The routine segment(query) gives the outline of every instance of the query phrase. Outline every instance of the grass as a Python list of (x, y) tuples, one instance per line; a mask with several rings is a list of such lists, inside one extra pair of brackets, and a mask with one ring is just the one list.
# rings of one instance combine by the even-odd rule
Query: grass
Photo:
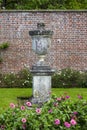
[[(32, 89), (30, 88), (11, 88), (13, 89), (9, 88), (2, 88), (4, 89), (0, 89), (0, 113), (6, 110), (6, 108), (8, 108), (10, 103), (13, 102), (13, 103), (17, 103), (17, 97), (20, 96), (26, 96), (27, 97), (32, 95)], [(85, 100), (86, 99), (87, 101), (87, 89), (85, 88), (65, 88), (67, 89), (63, 88), (54, 88), (52, 89), (52, 93), (53, 93), (59, 96), (65, 94), (63, 93), (67, 93), (67, 95), (69, 95), (71, 99), (76, 100), (77, 99), (77, 95), (79, 95), (79, 94), (83, 96)]]

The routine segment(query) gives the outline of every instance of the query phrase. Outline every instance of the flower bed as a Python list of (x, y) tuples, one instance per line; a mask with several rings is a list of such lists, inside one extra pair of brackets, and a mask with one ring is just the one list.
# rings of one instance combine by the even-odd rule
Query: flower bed
[(32, 103), (28, 101), (25, 105), (19, 106), (12, 103), (10, 103), (10, 108), (4, 113), (0, 115), (0, 129), (3, 130), (68, 130), (86, 130), (87, 128), (87, 101), (84, 100), (81, 95), (78, 95), (78, 97), (77, 101), (74, 102), (70, 100), (70, 95), (69, 97), (66, 93), (65, 95), (60, 97), (56, 97), (55, 95), (52, 95), (52, 98), (40, 108), (38, 105), (33, 105)]

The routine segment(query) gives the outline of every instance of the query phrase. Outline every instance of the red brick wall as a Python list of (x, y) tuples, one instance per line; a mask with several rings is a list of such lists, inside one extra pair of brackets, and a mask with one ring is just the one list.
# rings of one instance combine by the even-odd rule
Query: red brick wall
[(10, 43), (10, 47), (6, 50), (0, 52), (2, 57), (3, 57), (3, 61), (0, 65), (0, 71), (5, 72), (16, 72), (23, 68), (25, 67), (23, 66), (29, 66), (29, 68), (37, 61), (37, 57), (32, 50), (31, 45), (31, 38), (29, 35), (29, 31), (32, 30), (36, 29), (38, 21), (39, 22), (44, 22), (46, 26), (46, 29), (49, 29), (54, 31), (52, 42), (51, 46), (49, 50), (49, 53), (46, 58), (47, 63), (52, 67), (59, 70), (68, 67), (79, 70), (87, 70), (87, 11), (1, 11), (0, 14), (0, 43), (7, 41)]

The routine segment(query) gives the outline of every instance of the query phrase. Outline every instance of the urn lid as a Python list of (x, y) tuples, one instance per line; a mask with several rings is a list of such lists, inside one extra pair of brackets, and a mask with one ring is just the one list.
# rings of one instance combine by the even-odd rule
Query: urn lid
[(53, 31), (49, 30), (45, 30), (45, 24), (43, 23), (37, 23), (37, 30), (35, 30), (29, 31), (29, 35), (31, 36), (38, 35), (44, 35), (51, 36), (53, 33)]

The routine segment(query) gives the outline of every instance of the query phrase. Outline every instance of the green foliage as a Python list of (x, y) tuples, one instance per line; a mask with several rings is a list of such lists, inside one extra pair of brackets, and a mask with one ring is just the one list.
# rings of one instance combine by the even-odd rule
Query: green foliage
[(63, 70), (58, 72), (53, 75), (52, 80), (52, 87), (55, 88), (67, 88), (82, 87), (87, 87), (86, 85), (87, 81), (86, 82), (87, 77), (87, 73), (78, 71), (68, 68), (69, 69), (63, 69)]
[(84, 73), (82, 77), (82, 81), (81, 84), (83, 88), (87, 88), (87, 72), (85, 73)]
[(3, 60), (0, 56), (0, 64)]
[[(64, 69), (56, 73), (52, 76), (52, 88), (73, 88), (77, 87), (78, 88), (87, 88), (87, 73), (74, 70), (70, 69), (66, 68), (68, 69)], [(32, 86), (32, 75), (29, 70), (25, 68), (25, 69), (22, 70), (17, 73), (18, 74), (13, 73), (1, 74), (0, 77), (0, 87), (3, 88), (31, 88)]]
[(75, 130), (86, 130), (87, 128), (87, 101), (82, 99), (82, 98), (77, 99), (77, 100), (78, 101), (74, 102), (68, 98), (71, 98), (67, 95), (63, 95), (63, 97), (58, 97), (54, 95), (53, 95), (51, 99), (41, 107), (37, 106), (39, 105), (34, 105), (29, 102), (25, 103), (25, 105), (19, 106), (15, 105), (14, 103), (10, 103), (10, 107), (7, 111), (0, 115), (0, 127), (1, 129), (4, 128), (4, 130), (24, 130), (60, 130), (68, 130), (66, 129)]
[(83, 8), (87, 9), (87, 0), (79, 0), (80, 4), (80, 8), (85, 9)]
[(3, 77), (1, 81), (1, 87), (8, 88), (17, 88), (15, 87), (24, 88), (28, 88), (32, 87), (32, 76), (28, 69), (24, 69), (22, 70), (18, 73), (17, 74), (11, 73), (7, 74), (3, 74)]
[[(9, 47), (9, 43), (7, 42), (2, 42), (4, 43), (0, 44), (0, 51), (5, 49)], [(2, 56), (1, 58), (1, 53), (0, 55), (0, 64), (3, 60)]]
[(66, 3), (67, 10), (68, 9), (80, 9), (80, 5), (79, 1), (75, 0), (67, 0)]
[[(24, 10), (28, 9), (26, 10), (41, 9), (87, 9), (87, 0), (19, 0), (21, 1), (15, 0), (6, 0), (6, 9), (26, 9)], [(3, 4), (2, 0), (0, 0), (2, 2)]]
[(3, 0), (0, 0), (0, 6), (2, 2), (2, 1)]
[(16, 79), (16, 75), (12, 73), (8, 74), (4, 74), (3, 77), (3, 86), (6, 88), (12, 88), (10, 87), (15, 86), (16, 88), (15, 84), (16, 85), (15, 83)]
[(19, 86), (21, 88), (31, 88), (32, 86), (32, 76), (29, 70), (25, 68), (25, 69), (22, 70), (16, 75), (17, 79), (16, 84), (17, 82), (16, 86)]
[(9, 43), (7, 42), (2, 42), (4, 43), (0, 44), (0, 49), (5, 49), (9, 47)]

